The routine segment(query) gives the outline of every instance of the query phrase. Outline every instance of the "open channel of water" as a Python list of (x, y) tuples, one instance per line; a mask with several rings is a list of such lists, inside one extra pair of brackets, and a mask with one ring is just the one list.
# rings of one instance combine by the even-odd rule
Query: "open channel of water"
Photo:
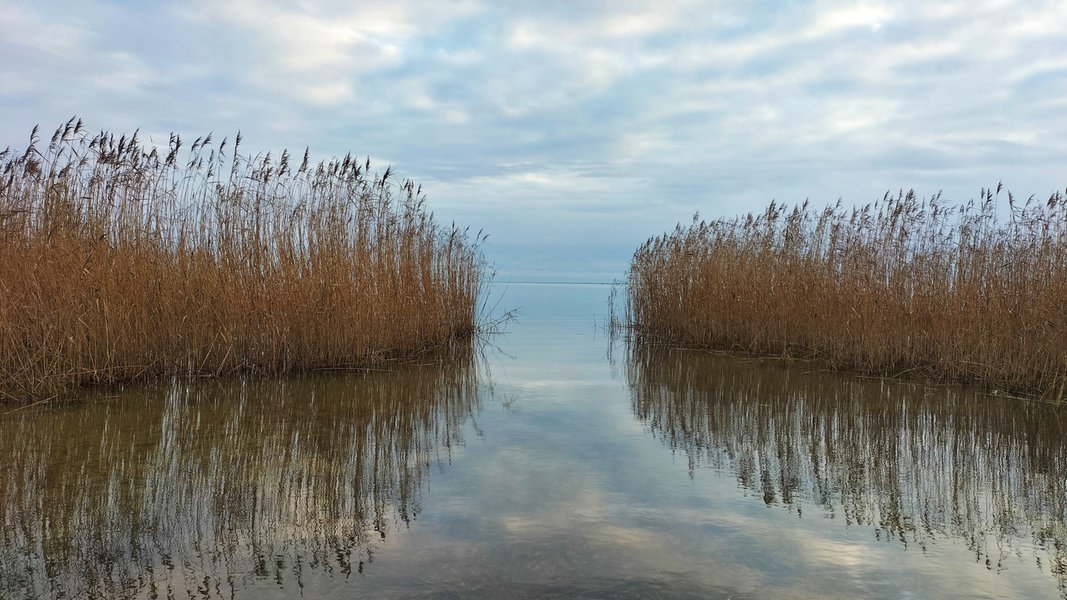
[(101, 394), (72, 403), (5, 412), (0, 420), (0, 598), (1067, 598), (1067, 410), (981, 395), (966, 390), (831, 374), (802, 365), (633, 345), (605, 334), (610, 287), (599, 285), (497, 283), (499, 307), (521, 309), (519, 319), (483, 347), (396, 370), (264, 380), (177, 382)]

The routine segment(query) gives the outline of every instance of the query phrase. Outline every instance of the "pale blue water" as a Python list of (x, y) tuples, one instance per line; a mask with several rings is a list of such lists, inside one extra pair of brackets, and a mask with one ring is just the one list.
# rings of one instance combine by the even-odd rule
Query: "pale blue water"
[(1067, 420), (1061, 410), (932, 387), (819, 373), (800, 366), (657, 348), (635, 348), (606, 334), (609, 286), (514, 283), (496, 288), (500, 308), (520, 308), (520, 317), (483, 349), (474, 369), (422, 364), (387, 373), (303, 378), (273, 382), (211, 382), (193, 387), (146, 389), (44, 411), (21, 411), (0, 416), (2, 545), (0, 597), (261, 598), (1067, 598), (1067, 500), (1064, 496)]

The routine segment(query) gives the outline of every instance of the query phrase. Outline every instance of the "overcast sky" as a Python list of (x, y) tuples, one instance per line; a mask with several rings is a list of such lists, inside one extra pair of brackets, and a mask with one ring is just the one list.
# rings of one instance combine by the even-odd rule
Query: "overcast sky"
[(24, 147), (35, 123), (48, 133), (75, 114), (91, 129), (125, 133), (138, 129), (163, 144), (172, 130), (188, 140), (212, 131), (217, 139), (242, 131), (245, 151), (289, 149), (323, 159), (352, 152), (422, 183), (437, 217), (489, 232), (485, 253), (503, 278), (609, 280), (622, 277), (635, 246), (700, 212), (705, 219), (760, 211), (769, 201), (866, 203), (901, 187), (963, 203), (1000, 181), (1018, 197), (1046, 196), (1067, 186), (1067, 4), (1061, 0), (729, 1), (584, 1), (396, 0), (392, 1), (148, 0), (0, 0), (0, 146)]

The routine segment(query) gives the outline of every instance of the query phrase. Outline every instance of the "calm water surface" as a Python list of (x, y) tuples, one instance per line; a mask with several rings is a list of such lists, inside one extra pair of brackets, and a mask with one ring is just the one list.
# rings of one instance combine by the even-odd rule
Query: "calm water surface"
[(520, 307), (521, 318), (483, 349), (393, 371), (298, 378), (163, 385), (92, 398), (68, 405), (0, 414), (0, 598), (541, 598), (1067, 598), (1067, 411), (946, 389), (813, 372), (801, 366), (631, 345), (605, 336), (608, 286), (512, 284), (496, 292), (505, 308)]

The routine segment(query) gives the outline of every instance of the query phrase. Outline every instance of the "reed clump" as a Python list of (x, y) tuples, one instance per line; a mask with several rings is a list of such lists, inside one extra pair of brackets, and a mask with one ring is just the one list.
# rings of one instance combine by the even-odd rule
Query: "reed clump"
[(484, 262), (479, 250), (482, 234), (438, 225), (426, 208), (421, 186), (396, 179), (390, 169), (373, 174), (369, 162), (347, 157), (312, 164), (307, 151), (297, 165), (289, 153), (240, 155), (241, 136), (215, 144), (210, 135), (195, 140), (186, 152), (181, 137), (173, 133), (163, 149), (144, 144), (139, 135), (89, 134), (72, 118), (43, 146), (34, 128), (27, 150), (0, 152), (0, 398), (21, 402), (53, 397), (72, 387), (166, 377), (360, 368), (418, 355), (473, 335)]
[(695, 216), (691, 225), (647, 241), (635, 253), (629, 270), (628, 323), (637, 338), (681, 345), (814, 360), (831, 368), (887, 376), (909, 376), (974, 383), (993, 391), (1062, 401), (1067, 383), (1067, 197), (1057, 191), (1046, 200), (1017, 201), (1009, 192), (1004, 208), (999, 185), (964, 205), (949, 205), (938, 196), (921, 200), (913, 191), (885, 195), (880, 201), (856, 208), (844, 208), (840, 202), (823, 210), (772, 203), (763, 213), (706, 222)]

